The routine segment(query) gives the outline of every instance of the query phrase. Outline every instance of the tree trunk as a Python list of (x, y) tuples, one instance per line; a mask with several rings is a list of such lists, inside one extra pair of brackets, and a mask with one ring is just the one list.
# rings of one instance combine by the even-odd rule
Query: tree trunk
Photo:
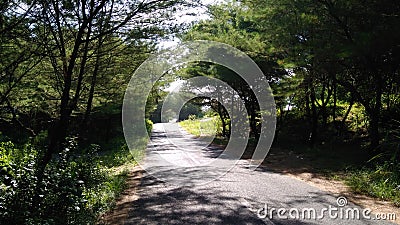
[(223, 106), (218, 102), (217, 104), (219, 105), (217, 106), (218, 108), (217, 112), (220, 118), (222, 125), (222, 136), (225, 137), (227, 136), (226, 127), (226, 123), (225, 118), (223, 114)]
[(311, 124), (311, 131), (309, 139), (309, 143), (312, 148), (315, 144), (317, 139), (318, 125), (318, 116), (316, 107), (315, 102), (315, 95), (314, 90), (310, 91), (312, 92), (310, 96), (311, 100), (311, 109), (312, 113)]
[(370, 145), (371, 151), (377, 151), (380, 143), (379, 124), (379, 114), (378, 110), (373, 110), (375, 111), (370, 114), (369, 135), (370, 135)]
[(383, 82), (382, 77), (376, 70), (375, 72), (376, 79), (375, 100), (375, 104), (371, 107), (370, 118), (369, 130), (370, 140), (371, 141), (370, 146), (371, 151), (375, 152), (379, 152), (380, 150), (379, 146), (380, 144), (380, 134), (379, 132), (380, 114), (382, 106), (382, 88)]
[[(101, 51), (97, 50), (96, 61), (94, 69), (92, 76), (91, 82), (88, 99), (86, 106), (86, 108), (83, 121), (83, 127), (86, 128), (92, 108), (92, 103), (93, 101), (95, 88), (100, 65), (100, 52)], [(102, 41), (100, 37), (98, 49), (101, 48), (101, 44), (100, 44)]]
[(308, 80), (309, 96), (309, 102), (308, 102), (311, 106), (311, 116), (310, 120), (311, 124), (311, 128), (310, 132), (309, 139), (308, 139), (310, 147), (314, 147), (315, 144), (317, 139), (318, 125), (318, 115), (317, 108), (315, 104), (316, 101), (315, 90), (313, 86), (311, 78)]
[(336, 78), (334, 78), (333, 83), (333, 99), (334, 97), (333, 109), (332, 114), (334, 123), (336, 120), (336, 116), (337, 100), (337, 87)]
[(355, 98), (351, 97), (350, 104), (341, 122), (339, 130), (339, 135), (342, 135), (344, 127), (345, 127), (345, 122), (349, 114), (350, 113), (354, 103), (354, 99)]
[(70, 93), (72, 85), (72, 77), (76, 62), (79, 55), (79, 50), (82, 43), (82, 39), (87, 23), (79, 28), (71, 54), (68, 58), (67, 56), (66, 49), (66, 43), (60, 20), (60, 11), (57, 4), (53, 2), (55, 9), (55, 16), (57, 27), (53, 34), (54, 36), (58, 36), (59, 42), (59, 50), (61, 55), (64, 79), (60, 107), (60, 116), (54, 127), (49, 130), (49, 144), (47, 150), (44, 152), (39, 164), (37, 171), (37, 180), (36, 191), (33, 202), (33, 207), (38, 207), (40, 202), (39, 195), (42, 181), (43, 181), (45, 169), (49, 162), (51, 161), (53, 154), (58, 153), (62, 148), (65, 143), (65, 141), (72, 111), (70, 103)]

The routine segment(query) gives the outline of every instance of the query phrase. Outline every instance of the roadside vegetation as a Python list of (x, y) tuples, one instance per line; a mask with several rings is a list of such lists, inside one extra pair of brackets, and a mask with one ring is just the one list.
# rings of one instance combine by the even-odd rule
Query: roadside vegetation
[(188, 119), (183, 121), (179, 122), (179, 126), (180, 125), (191, 134), (197, 136), (197, 137), (204, 136), (221, 136), (222, 129), (221, 128), (221, 124), (218, 118), (214, 116), (215, 117), (209, 117), (197, 118), (196, 115), (190, 115)]
[[(68, 139), (68, 144), (52, 161), (46, 168), (41, 186), (37, 186), (37, 159), (43, 147), (38, 144), (42, 141), (35, 137), (30, 144), (15, 145), (10, 141), (0, 143), (0, 166), (2, 170), (2, 182), (0, 192), (1, 224), (92, 224), (97, 223), (101, 215), (114, 207), (117, 198), (126, 187), (126, 181), (129, 171), (137, 164), (135, 160), (138, 156), (129, 150), (122, 135), (118, 135), (106, 142), (97, 139), (97, 144), (92, 144), (84, 148), (79, 148), (78, 142), (73, 139)], [(40, 201), (39, 207), (33, 208), (33, 200), (36, 192), (44, 193), (39, 195)], [(146, 148), (147, 140), (142, 141), (137, 143), (137, 148)], [(151, 132), (151, 122), (147, 127)]]
[(382, 165), (378, 165), (374, 167), (363, 167), (355, 169), (348, 171), (344, 179), (347, 185), (349, 185), (355, 192), (360, 193), (366, 194), (370, 196), (389, 201), (393, 202), (395, 206), (400, 207), (400, 170), (399, 166), (393, 163), (387, 162)]
[[(78, 153), (76, 143), (70, 139), (69, 146), (57, 155), (57, 160), (52, 161), (46, 168), (41, 187), (43, 195), (39, 195), (41, 205), (37, 208), (33, 208), (31, 200), (35, 198), (35, 189), (37, 192), (36, 176), (37, 158), (40, 153), (40, 147), (27, 144), (22, 146), (16, 146), (10, 142), (2, 142), (0, 149), (2, 157), (0, 161), (4, 176), (0, 192), (1, 194), (2, 224), (61, 224), (65, 223), (80, 224), (93, 223), (100, 213), (110, 208), (115, 199), (124, 188), (125, 180), (128, 170), (122, 166), (129, 164), (134, 164), (124, 146), (119, 146), (124, 149), (107, 150), (101, 151), (99, 145), (92, 145)], [(57, 208), (53, 206), (57, 203)]]

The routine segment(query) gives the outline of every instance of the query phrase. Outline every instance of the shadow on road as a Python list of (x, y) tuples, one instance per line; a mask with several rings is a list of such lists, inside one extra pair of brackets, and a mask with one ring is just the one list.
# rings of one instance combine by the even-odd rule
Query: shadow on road
[[(145, 176), (142, 181), (142, 185), (146, 189), (142, 189), (141, 198), (134, 202), (128, 219), (126, 224), (217, 224), (264, 224), (264, 222), (254, 216), (245, 206), (241, 205), (238, 198), (227, 196), (219, 191), (214, 189), (200, 188), (195, 189), (187, 187), (166, 187), (165, 184), (149, 176)], [(147, 190), (158, 190), (149, 194)]]

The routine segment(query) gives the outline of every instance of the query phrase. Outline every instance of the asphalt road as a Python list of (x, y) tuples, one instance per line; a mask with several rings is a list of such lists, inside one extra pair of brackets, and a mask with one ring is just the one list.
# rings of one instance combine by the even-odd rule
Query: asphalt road
[[(223, 153), (222, 149), (215, 146), (207, 147), (207, 142), (195, 138), (183, 131), (171, 129), (172, 124), (155, 124), (143, 166), (147, 172), (143, 175), (141, 187), (139, 189), (139, 198), (133, 205), (125, 224), (245, 224), (391, 224), (381, 220), (375, 220), (375, 216), (365, 211), (366, 216), (370, 216), (370, 219), (363, 217), (363, 209), (349, 202), (346, 206), (339, 207), (337, 200), (338, 196), (334, 196), (308, 184), (285, 175), (271, 172), (266, 167), (261, 167), (255, 170), (250, 170), (247, 160), (240, 160), (230, 171), (226, 171), (227, 166), (232, 164), (233, 159)], [(169, 130), (168, 136), (164, 129)], [(360, 219), (356, 218), (359, 211)]]

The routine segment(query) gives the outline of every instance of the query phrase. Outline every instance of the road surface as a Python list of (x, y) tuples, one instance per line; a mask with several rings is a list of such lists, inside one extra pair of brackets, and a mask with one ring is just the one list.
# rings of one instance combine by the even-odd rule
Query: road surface
[[(391, 224), (388, 222), (374, 219), (375, 215), (370, 214), (363, 209), (349, 202), (346, 206), (339, 207), (337, 200), (338, 196), (334, 196), (308, 184), (285, 175), (271, 172), (266, 167), (261, 167), (255, 170), (250, 170), (247, 160), (241, 160), (229, 172), (219, 171), (221, 168), (204, 165), (219, 156), (223, 150), (215, 146), (203, 148), (205, 143), (184, 132), (175, 131), (166, 133), (164, 129), (172, 124), (155, 124), (153, 130), (151, 141), (148, 147), (145, 163), (145, 167), (148, 173), (144, 173), (139, 191), (139, 198), (133, 205), (125, 224), (254, 224)], [(160, 154), (165, 161), (172, 162), (181, 166), (177, 167), (161, 161)], [(232, 159), (227, 156), (220, 159), (222, 164)], [(356, 219), (359, 211), (360, 219)], [(363, 214), (371, 218), (364, 218)]]

